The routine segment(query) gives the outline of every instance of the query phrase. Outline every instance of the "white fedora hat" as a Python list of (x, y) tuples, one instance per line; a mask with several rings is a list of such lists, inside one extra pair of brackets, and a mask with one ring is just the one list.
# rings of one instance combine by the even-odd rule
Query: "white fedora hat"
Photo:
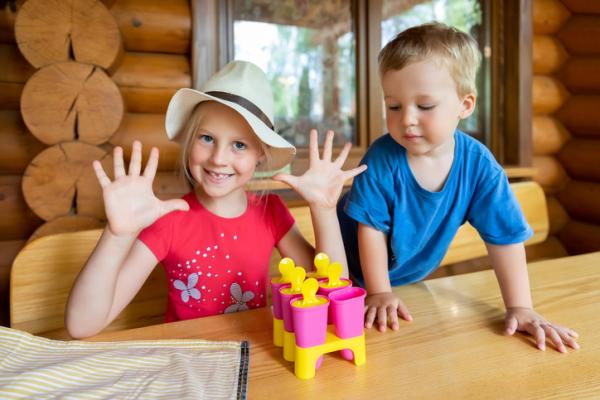
[(248, 123), (259, 139), (267, 145), (270, 162), (269, 169), (276, 170), (281, 168), (291, 162), (296, 152), (295, 147), (275, 132), (273, 124), (274, 118), (273, 94), (265, 73), (255, 64), (244, 61), (232, 61), (225, 66), (208, 80), (201, 91), (187, 88), (178, 90), (170, 101), (166, 114), (165, 125), (167, 135), (171, 141), (176, 139), (183, 130), (197, 104), (206, 101), (216, 101), (231, 108), (240, 114)]

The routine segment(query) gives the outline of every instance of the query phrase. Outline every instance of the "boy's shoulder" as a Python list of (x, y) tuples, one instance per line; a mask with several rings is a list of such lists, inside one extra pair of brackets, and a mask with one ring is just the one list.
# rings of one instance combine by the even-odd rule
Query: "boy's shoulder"
[(504, 171), (489, 149), (482, 143), (473, 137), (457, 129), (456, 140), (461, 143), (457, 146), (460, 150), (463, 163), (472, 167), (472, 172), (482, 172), (486, 171), (497, 172)]
[(391, 137), (390, 133), (386, 133), (375, 140), (368, 148), (363, 158), (363, 162), (376, 162), (384, 164), (391, 162), (392, 163), (396, 163), (400, 157), (405, 154), (405, 149)]

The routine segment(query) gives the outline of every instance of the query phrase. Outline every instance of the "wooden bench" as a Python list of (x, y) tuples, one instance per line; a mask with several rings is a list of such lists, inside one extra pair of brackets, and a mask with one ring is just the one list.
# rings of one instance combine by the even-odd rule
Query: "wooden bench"
[[(51, 338), (68, 338), (64, 325), (64, 309), (69, 291), (75, 278), (97, 243), (101, 229), (53, 235), (40, 238), (28, 243), (15, 259), (11, 272), (10, 297), (11, 327)], [(106, 330), (118, 330), (149, 325), (163, 322), (167, 293), (164, 270), (160, 267), (155, 269), (136, 297)], [(533, 236), (526, 244), (534, 244), (545, 240), (548, 232), (548, 219), (544, 193), (540, 186), (533, 182), (512, 183), (511, 185), (529, 223), (535, 232)], [(467, 224), (460, 228), (441, 264), (445, 265), (486, 255), (485, 245), (473, 227)], [(314, 234), (308, 207), (297, 207), (290, 209), (301, 232), (314, 246)], [(279, 256), (275, 250), (271, 260), (271, 272), (275, 275)]]

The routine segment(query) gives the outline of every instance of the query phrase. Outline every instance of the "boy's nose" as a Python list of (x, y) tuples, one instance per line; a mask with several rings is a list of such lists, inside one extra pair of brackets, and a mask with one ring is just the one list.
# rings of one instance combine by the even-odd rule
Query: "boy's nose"
[(409, 126), (416, 125), (416, 115), (415, 110), (411, 107), (405, 107), (402, 112), (402, 117), (401, 117), (403, 125), (405, 126)]

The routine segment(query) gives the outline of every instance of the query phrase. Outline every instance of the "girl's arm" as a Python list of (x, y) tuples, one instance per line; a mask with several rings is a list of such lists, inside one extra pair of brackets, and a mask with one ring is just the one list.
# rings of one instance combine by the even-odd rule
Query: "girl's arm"
[[(322, 159), (319, 157), (318, 138), (317, 131), (313, 129), (310, 133), (309, 152), (309, 169), (301, 176), (295, 176), (287, 174), (278, 174), (272, 178), (287, 183), (306, 200), (309, 206), (315, 235), (316, 248), (317, 252), (325, 252), (331, 260), (340, 262), (344, 269), (343, 275), (348, 276), (347, 262), (336, 211), (336, 205), (342, 191), (344, 182), (366, 170), (366, 164), (347, 171), (342, 170), (343, 165), (349, 153), (351, 146), (350, 142), (346, 144), (337, 158), (332, 162), (333, 139), (334, 135), (333, 131), (328, 131), (324, 142)], [(314, 255), (314, 249), (306, 246), (306, 242), (297, 231), (291, 230), (280, 242), (277, 247), (283, 255), (294, 258), (293, 253), (299, 259), (310, 259), (309, 263), (304, 265), (311, 266)], [(295, 260), (297, 264), (302, 264)]]
[(404, 304), (392, 291), (388, 273), (388, 254), (386, 237), (384, 233), (364, 224), (359, 223), (358, 232), (358, 240), (360, 261), (366, 289), (368, 294), (365, 303), (365, 327), (370, 329), (376, 320), (379, 331), (385, 331), (389, 321), (390, 327), (394, 330), (399, 330), (398, 315), (409, 322), (413, 319)]
[(136, 240), (138, 233), (164, 215), (175, 210), (185, 211), (189, 209), (188, 203), (181, 199), (162, 201), (156, 198), (152, 190), (152, 184), (158, 164), (158, 150), (153, 148), (143, 174), (141, 174), (141, 143), (137, 141), (133, 143), (131, 160), (128, 173), (125, 172), (122, 148), (116, 147), (113, 154), (114, 166), (114, 181), (109, 179), (99, 162), (95, 161), (93, 165), (103, 192), (104, 205), (108, 223), (99, 242), (77, 278), (70, 294), (65, 311), (65, 323), (68, 331), (74, 337), (85, 337), (97, 333), (110, 323), (137, 293), (157, 262), (156, 258), (145, 245)]
[(576, 341), (578, 334), (569, 328), (549, 322), (533, 310), (524, 247), (522, 243), (507, 245), (496, 245), (485, 243), (496, 275), (507, 312), (505, 321), (507, 334), (512, 335), (518, 330), (527, 332), (533, 336), (539, 349), (545, 350), (546, 336), (560, 352), (566, 352), (565, 343), (575, 349), (580, 348)]

